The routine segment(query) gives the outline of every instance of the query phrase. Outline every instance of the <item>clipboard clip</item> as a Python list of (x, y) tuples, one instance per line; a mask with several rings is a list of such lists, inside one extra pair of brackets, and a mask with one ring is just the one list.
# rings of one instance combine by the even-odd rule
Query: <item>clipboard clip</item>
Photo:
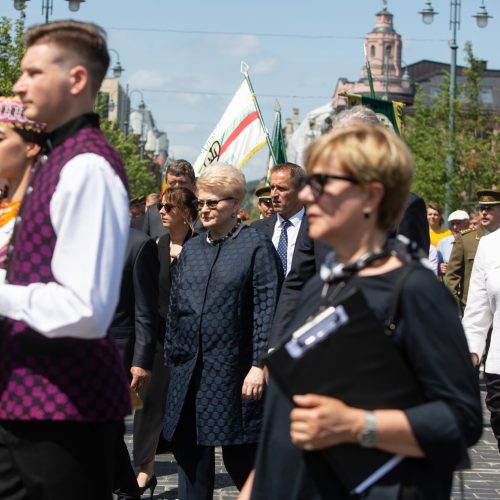
[(301, 357), (309, 350), (317, 344), (327, 338), (336, 331), (343, 325), (348, 322), (349, 318), (345, 309), (342, 305), (335, 306), (330, 306), (294, 332), (291, 340), (286, 343), (285, 347), (288, 353), (291, 357), (296, 359)]

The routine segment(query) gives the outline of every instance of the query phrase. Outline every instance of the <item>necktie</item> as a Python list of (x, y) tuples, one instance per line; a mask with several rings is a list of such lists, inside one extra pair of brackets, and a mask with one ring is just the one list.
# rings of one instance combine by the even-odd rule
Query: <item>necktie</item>
[(282, 227), (277, 249), (278, 254), (282, 263), (284, 273), (286, 276), (287, 270), (287, 260), (288, 240), (287, 229), (291, 224), (289, 220), (284, 220), (282, 223)]

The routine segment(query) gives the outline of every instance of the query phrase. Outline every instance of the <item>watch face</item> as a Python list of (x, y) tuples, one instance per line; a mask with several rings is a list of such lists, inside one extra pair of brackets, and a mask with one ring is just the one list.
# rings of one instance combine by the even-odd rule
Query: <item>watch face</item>
[(371, 430), (365, 429), (361, 435), (359, 441), (361, 446), (364, 447), (370, 448), (374, 446), (376, 441), (377, 433), (376, 435), (376, 430)]

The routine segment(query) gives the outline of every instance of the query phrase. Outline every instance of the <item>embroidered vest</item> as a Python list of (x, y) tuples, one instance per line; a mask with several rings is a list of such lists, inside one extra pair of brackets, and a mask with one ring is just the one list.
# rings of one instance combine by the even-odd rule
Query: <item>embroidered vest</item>
[[(130, 400), (126, 376), (119, 353), (109, 333), (102, 339), (48, 338), (36, 332), (23, 322), (4, 318), (0, 324), (0, 420), (45, 420), (91, 422), (113, 421), (120, 420), (130, 412)], [(26, 285), (38, 282), (47, 283), (56, 281), (51, 270), (51, 262), (57, 238), (50, 220), (50, 201), (57, 185), (62, 168), (71, 158), (84, 153), (95, 153), (105, 158), (127, 187), (126, 175), (118, 153), (111, 147), (100, 130), (95, 128), (84, 128), (55, 148), (45, 162), (39, 161), (33, 170), (31, 181), (19, 212), (20, 219), (14, 237), (14, 248), (9, 259), (7, 279), (10, 284)]]

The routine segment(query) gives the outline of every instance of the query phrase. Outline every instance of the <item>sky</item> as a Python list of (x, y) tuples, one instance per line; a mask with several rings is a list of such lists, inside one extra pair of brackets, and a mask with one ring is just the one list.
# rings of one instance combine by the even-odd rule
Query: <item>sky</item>
[[(152, 112), (158, 128), (168, 133), (172, 155), (193, 162), (241, 83), (240, 62), (245, 61), (250, 67), (249, 72), (267, 128), (271, 131), (274, 117), (273, 107), (276, 97), (281, 104), (283, 119), (291, 116), (292, 108), (299, 108), (301, 118), (311, 110), (327, 103), (333, 94), (338, 78), (358, 79), (363, 62), (363, 38), (374, 26), (376, 13), (383, 8), (383, 0), (251, 0), (186, 0), (174, 2), (163, 0), (86, 0), (75, 14), (70, 12), (66, 0), (53, 0), (53, 19), (72, 19), (95, 22), (107, 30), (109, 47), (118, 52), (121, 64), (125, 69), (120, 82), (129, 85), (133, 107), (138, 105), (142, 93), (146, 105)], [(388, 0), (388, 9), (394, 16), (394, 27), (403, 38), (403, 61), (408, 64), (427, 59), (448, 63), (450, 59), (449, 0), (432, 0), (433, 7), (439, 14), (431, 25), (424, 25), (418, 12), (424, 7), (424, 0)], [(488, 68), (500, 70), (500, 0), (483, 0), (491, 18), (487, 28), (479, 29), (471, 16), (477, 12), (481, 0), (462, 0), (461, 28), (458, 34), (458, 63), (464, 64), (464, 43), (471, 40), (475, 56), (488, 61)], [(268, 152), (263, 150), (242, 168), (248, 180), (265, 176)], [(41, 12), (43, 0), (28, 0), (26, 10), (27, 26), (44, 21)], [(0, 16), (15, 18), (20, 14), (13, 8), (13, 0), (0, 0)], [(116, 62), (116, 52), (111, 52), (113, 66)]]

